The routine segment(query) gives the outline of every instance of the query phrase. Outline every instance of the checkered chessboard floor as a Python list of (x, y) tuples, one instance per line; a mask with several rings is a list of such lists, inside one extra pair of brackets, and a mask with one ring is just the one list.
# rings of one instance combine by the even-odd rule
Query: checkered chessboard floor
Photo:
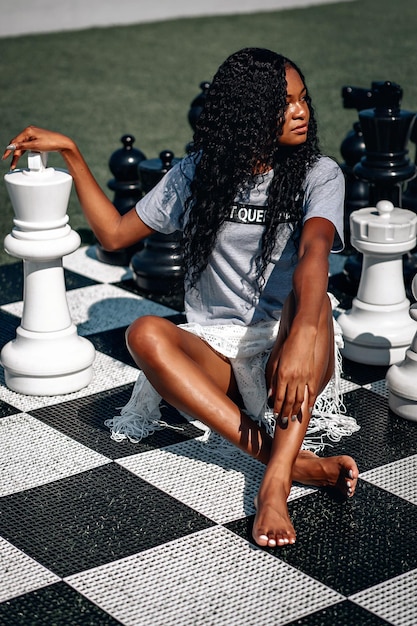
[[(262, 465), (242, 454), (227, 459), (212, 452), (199, 440), (203, 433), (198, 423), (187, 423), (168, 407), (165, 419), (175, 427), (161, 431), (139, 444), (113, 442), (103, 422), (128, 400), (137, 372), (124, 345), (124, 330), (135, 317), (151, 312), (181, 322), (182, 312), (137, 295), (129, 269), (100, 263), (95, 257), (95, 247), (83, 247), (64, 259), (69, 308), (80, 335), (88, 337), (97, 350), (92, 384), (77, 393), (56, 397), (27, 397), (12, 392), (5, 385), (2, 371), (0, 385), (0, 625), (90, 626), (292, 625), (304, 626), (417, 625), (417, 424), (401, 419), (389, 411), (384, 376), (387, 369), (344, 362), (343, 387), (345, 406), (362, 427), (357, 433), (326, 449), (325, 454), (348, 453), (356, 458), (361, 474), (355, 498), (341, 502), (328, 490), (294, 486), (289, 499), (290, 512), (299, 536), (296, 545), (273, 550), (257, 548), (250, 537), (254, 514), (253, 499), (262, 476)], [(20, 262), (0, 267), (0, 346), (14, 338), (22, 310), (22, 270)]]

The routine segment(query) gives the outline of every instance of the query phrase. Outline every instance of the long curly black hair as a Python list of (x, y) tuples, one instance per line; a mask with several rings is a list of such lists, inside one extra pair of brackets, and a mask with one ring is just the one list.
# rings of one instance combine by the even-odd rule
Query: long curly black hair
[(261, 288), (264, 272), (272, 254), (279, 224), (290, 214), (295, 232), (302, 219), (302, 186), (307, 171), (317, 158), (319, 153), (316, 122), (308, 91), (305, 98), (311, 112), (306, 142), (294, 148), (277, 146), (285, 118), (287, 84), (285, 74), (288, 67), (295, 68), (305, 85), (303, 74), (293, 62), (281, 55), (266, 49), (256, 48), (245, 48), (229, 56), (216, 73), (208, 91), (204, 108), (197, 122), (193, 140), (196, 159), (195, 175), (190, 185), (191, 194), (186, 203), (189, 214), (184, 233), (184, 262), (188, 283), (194, 288), (201, 273), (206, 267), (218, 233), (230, 212), (230, 208), (240, 187), (252, 179), (257, 166), (262, 164), (275, 170), (268, 194), (268, 208), (260, 255), (255, 261), (258, 273), (258, 283)]

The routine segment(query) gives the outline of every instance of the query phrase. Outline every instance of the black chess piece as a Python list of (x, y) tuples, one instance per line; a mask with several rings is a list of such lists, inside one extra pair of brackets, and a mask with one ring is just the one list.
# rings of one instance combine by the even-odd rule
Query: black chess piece
[[(142, 151), (133, 147), (136, 138), (130, 134), (126, 134), (121, 137), (122, 147), (113, 152), (109, 160), (109, 168), (114, 177), (108, 183), (108, 188), (114, 192), (113, 204), (122, 216), (126, 213), (142, 198), (143, 194), (142, 186), (139, 176), (139, 164), (147, 158)], [(115, 251), (107, 251), (98, 243), (96, 247), (97, 258), (101, 261), (112, 265), (125, 266), (129, 265), (130, 260), (134, 253), (143, 247), (142, 241), (133, 246)]]
[[(409, 111), (401, 110), (400, 105), (403, 91), (399, 85), (390, 81), (374, 81), (372, 85), (372, 108), (359, 110), (359, 120), (365, 143), (365, 154), (353, 168), (354, 175), (360, 180), (367, 182), (369, 186), (369, 206), (374, 206), (381, 200), (389, 200), (397, 207), (402, 207), (402, 190), (404, 183), (412, 179), (415, 175), (416, 166), (409, 160), (407, 147), (415, 114)], [(357, 288), (360, 280), (362, 268), (362, 256), (357, 253), (349, 256), (344, 267), (344, 272), (350, 285)]]
[[(207, 95), (208, 90), (210, 86), (210, 82), (206, 81), (202, 81), (200, 85), (201, 92), (195, 97), (191, 103), (190, 108), (188, 112), (188, 121), (193, 131), (195, 131), (197, 121), (204, 107)], [(188, 155), (193, 151), (193, 141), (190, 141), (186, 146), (185, 150)]]
[[(144, 239), (144, 247), (131, 258), (131, 267), (134, 274), (134, 280), (138, 288), (149, 295), (166, 295), (182, 302), (184, 294), (183, 289), (184, 274), (183, 267), (183, 256), (181, 246), (182, 233), (178, 231), (168, 235), (160, 233), (156, 233)], [(174, 158), (173, 152), (166, 150), (160, 153), (159, 158), (151, 159), (142, 161), (139, 166), (139, 171), (144, 193), (148, 192), (158, 183), (171, 167), (181, 159)]]

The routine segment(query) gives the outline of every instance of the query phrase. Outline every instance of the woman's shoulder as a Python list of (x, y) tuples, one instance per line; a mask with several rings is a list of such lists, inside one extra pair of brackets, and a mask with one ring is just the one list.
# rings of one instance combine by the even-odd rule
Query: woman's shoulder
[(190, 180), (194, 177), (196, 166), (199, 160), (200, 156), (198, 153), (190, 153), (183, 157), (177, 165), (179, 175), (183, 176), (187, 179)]
[(168, 182), (175, 184), (182, 182), (185, 183), (190, 182), (194, 176), (197, 160), (194, 154), (188, 154), (181, 158), (177, 159), (175, 164), (168, 170), (163, 178), (168, 184)]
[(175, 163), (162, 178), (159, 184), (153, 190), (155, 194), (161, 193), (165, 202), (167, 200), (172, 196), (177, 195), (184, 199), (189, 193), (190, 184), (195, 174), (196, 162), (194, 155), (187, 155)]
[(336, 160), (328, 156), (324, 155), (319, 155), (317, 159), (313, 164), (309, 170), (307, 174), (307, 179), (312, 179), (317, 178), (321, 179), (325, 176), (331, 178), (342, 176), (344, 175), (339, 165)]

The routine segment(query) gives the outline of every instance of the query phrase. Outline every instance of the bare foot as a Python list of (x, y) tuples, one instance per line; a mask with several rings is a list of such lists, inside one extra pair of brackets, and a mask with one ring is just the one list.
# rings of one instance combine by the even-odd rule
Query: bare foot
[(354, 495), (359, 473), (357, 466), (353, 458), (346, 455), (327, 457), (319, 457), (311, 451), (301, 450), (298, 455), (293, 468), (293, 480), (305, 485), (320, 487), (336, 487), (344, 496), (351, 497)]
[(252, 535), (256, 543), (260, 546), (273, 548), (277, 546), (284, 546), (290, 544), (294, 544), (296, 539), (296, 533), (289, 517), (287, 505), (287, 498), (289, 494), (290, 488), (286, 488), (282, 480), (276, 479), (266, 472), (257, 497), (255, 503), (257, 510), (253, 526)]

